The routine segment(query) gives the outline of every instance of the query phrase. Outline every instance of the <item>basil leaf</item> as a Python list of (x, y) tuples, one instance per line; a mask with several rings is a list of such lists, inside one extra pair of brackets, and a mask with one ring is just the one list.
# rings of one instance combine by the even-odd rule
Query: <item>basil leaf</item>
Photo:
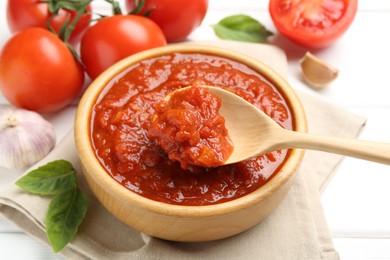
[(15, 184), (25, 191), (35, 194), (44, 195), (54, 195), (65, 190), (74, 189), (77, 185), (77, 180), (75, 170), (72, 165), (72, 164), (64, 160), (57, 160), (40, 167), (38, 169), (31, 171), (17, 181)]
[(84, 193), (78, 188), (76, 172), (71, 163), (64, 160), (57, 160), (40, 167), (37, 169), (29, 172), (15, 183), (17, 185), (25, 191), (41, 195), (54, 195), (49, 205), (46, 215), (46, 233), (54, 252), (58, 252), (64, 248), (74, 237), (78, 228), (85, 216), (88, 206), (88, 200)]
[(78, 187), (73, 189), (69, 189), (56, 195), (50, 203), (46, 217), (46, 230), (47, 236), (51, 244), (53, 251), (57, 253), (65, 247), (73, 238), (77, 232), (77, 230), (83, 219), (86, 213), (88, 205), (88, 199)]
[(273, 33), (265, 28), (261, 23), (249, 16), (240, 14), (242, 15), (235, 15), (227, 17), (223, 19), (217, 24), (213, 26), (214, 32), (219, 38), (239, 41), (254, 42), (262, 42), (266, 41), (269, 36), (273, 35)]

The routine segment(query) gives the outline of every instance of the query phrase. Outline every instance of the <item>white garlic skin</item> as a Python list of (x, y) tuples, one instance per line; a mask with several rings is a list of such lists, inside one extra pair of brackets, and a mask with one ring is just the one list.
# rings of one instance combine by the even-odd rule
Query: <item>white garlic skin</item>
[(7, 106), (0, 106), (0, 167), (16, 170), (27, 168), (45, 157), (53, 148), (56, 142), (56, 137), (54, 129), (51, 123), (45, 120), (42, 116), (35, 112), (27, 110), (14, 108)]

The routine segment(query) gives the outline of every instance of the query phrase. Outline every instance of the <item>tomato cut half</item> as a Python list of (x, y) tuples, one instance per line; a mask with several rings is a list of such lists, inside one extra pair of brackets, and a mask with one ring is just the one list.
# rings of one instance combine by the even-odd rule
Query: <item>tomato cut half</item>
[(357, 0), (270, 0), (269, 5), (269, 12), (274, 23), (279, 32), (291, 40), (306, 47), (313, 48), (321, 48), (329, 46), (347, 30), (351, 24), (357, 12)]

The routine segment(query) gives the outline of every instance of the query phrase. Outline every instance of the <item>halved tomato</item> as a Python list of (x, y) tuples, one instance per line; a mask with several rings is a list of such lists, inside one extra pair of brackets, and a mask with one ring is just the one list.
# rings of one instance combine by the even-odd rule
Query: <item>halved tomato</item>
[(347, 30), (351, 24), (355, 16), (357, 9), (357, 0), (270, 0), (269, 5), (269, 12), (274, 23), (279, 32), (291, 40), (306, 47), (313, 48), (321, 48), (329, 46)]

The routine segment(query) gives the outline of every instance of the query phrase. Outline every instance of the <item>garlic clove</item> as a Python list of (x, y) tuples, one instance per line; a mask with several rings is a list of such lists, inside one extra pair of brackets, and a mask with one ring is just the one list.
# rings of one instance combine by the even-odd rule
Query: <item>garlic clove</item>
[(51, 123), (45, 120), (42, 116), (35, 112), (22, 109), (16, 109), (9, 106), (0, 106), (0, 167), (4, 167), (10, 169), (23, 169), (37, 162), (47, 155), (53, 148), (56, 142), (56, 138), (54, 129)]
[(300, 63), (303, 75), (303, 77), (310, 86), (316, 89), (320, 89), (323, 88), (333, 81), (338, 75), (339, 71), (335, 68), (325, 62), (312, 54), (310, 52), (306, 52), (305, 56), (301, 59)]

